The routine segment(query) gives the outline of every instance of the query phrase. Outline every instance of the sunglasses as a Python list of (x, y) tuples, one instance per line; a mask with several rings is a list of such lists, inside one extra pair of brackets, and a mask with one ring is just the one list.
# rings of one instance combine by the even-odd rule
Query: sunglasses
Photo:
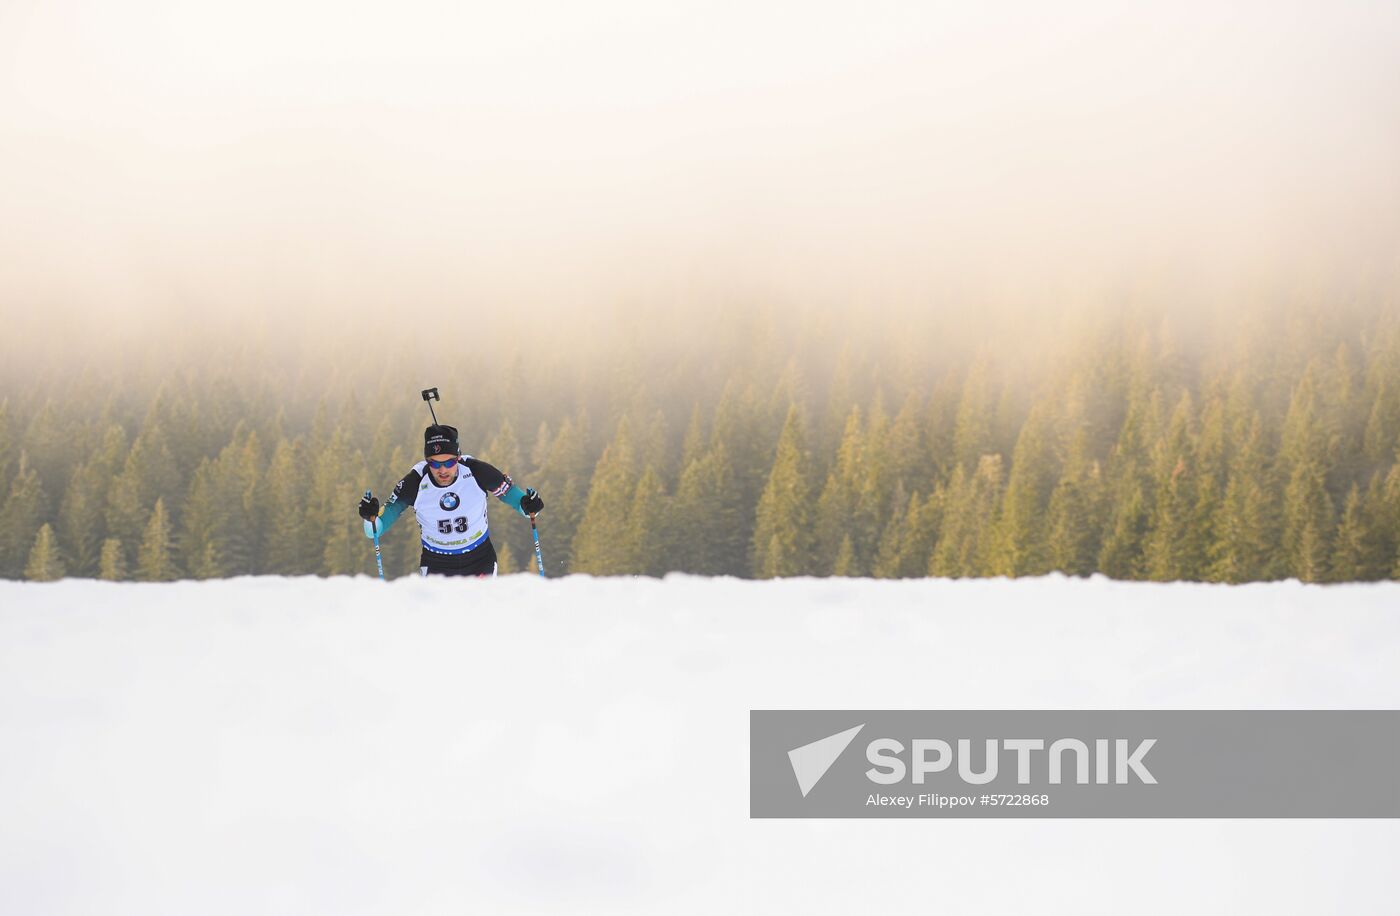
[(457, 464), (459, 458), (454, 456), (444, 461), (439, 461), (428, 459), (427, 462), (430, 467), (435, 469), (452, 468)]

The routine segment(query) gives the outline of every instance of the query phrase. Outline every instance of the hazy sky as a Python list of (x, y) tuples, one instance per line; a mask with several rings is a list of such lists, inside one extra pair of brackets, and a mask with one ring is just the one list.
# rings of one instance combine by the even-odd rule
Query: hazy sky
[(35, 337), (82, 327), (151, 335), (150, 315), (208, 326), (244, 320), (394, 329), (407, 309), (426, 303), (488, 305), (516, 324), (558, 308), (578, 314), (607, 301), (674, 304), (730, 295), (872, 304), (977, 297), (1035, 301), (1185, 280), (1223, 288), (1281, 275), (1393, 279), (1400, 230), (1400, 3), (1032, 3), (522, 2), (508, 3), (243, 0), (0, 0), (0, 312), (4, 326)]

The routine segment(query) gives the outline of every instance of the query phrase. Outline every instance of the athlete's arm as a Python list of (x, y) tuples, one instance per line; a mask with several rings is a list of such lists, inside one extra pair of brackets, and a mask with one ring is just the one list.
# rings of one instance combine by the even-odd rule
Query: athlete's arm
[(472, 474), (478, 485), (487, 495), (497, 497), (502, 502), (510, 506), (523, 516), (528, 515), (521, 506), (521, 501), (526, 495), (525, 491), (513, 483), (505, 473), (488, 463), (472, 457), (464, 457), (463, 462)]
[[(385, 534), (407, 507), (413, 505), (418, 493), (421, 476), (417, 470), (413, 469), (395, 485), (393, 492), (380, 511), (377, 523), (379, 536)], [(375, 534), (375, 529), (371, 522), (366, 520), (364, 526), (366, 536), (372, 538)]]

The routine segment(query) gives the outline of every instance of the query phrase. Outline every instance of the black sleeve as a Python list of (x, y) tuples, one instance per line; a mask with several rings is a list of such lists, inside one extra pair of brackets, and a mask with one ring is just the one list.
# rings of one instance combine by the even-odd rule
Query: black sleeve
[(417, 469), (412, 469), (395, 486), (391, 495), (386, 503), (385, 507), (401, 502), (406, 506), (414, 505), (422, 478)]
[(505, 494), (511, 486), (511, 481), (509, 477), (491, 464), (472, 457), (464, 457), (463, 462), (479, 486), (487, 495), (499, 497)]

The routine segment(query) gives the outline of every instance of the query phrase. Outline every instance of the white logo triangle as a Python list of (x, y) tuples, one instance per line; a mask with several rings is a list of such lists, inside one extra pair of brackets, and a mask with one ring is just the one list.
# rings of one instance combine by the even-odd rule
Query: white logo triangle
[(861, 724), (845, 731), (818, 740), (789, 751), (788, 755), (801, 792), (804, 798), (840, 756), (865, 724)]

